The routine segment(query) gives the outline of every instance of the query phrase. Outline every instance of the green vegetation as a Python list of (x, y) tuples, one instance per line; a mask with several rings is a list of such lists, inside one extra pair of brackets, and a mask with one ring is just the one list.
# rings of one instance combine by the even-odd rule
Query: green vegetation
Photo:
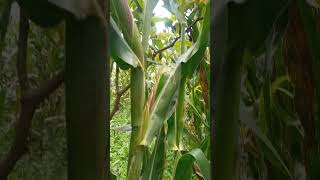
[[(105, 132), (107, 125), (107, 92), (105, 88), (107, 83), (107, 48), (108, 23), (109, 15), (105, 20), (104, 11), (108, 13), (108, 6), (104, 7), (104, 1), (85, 1), (75, 4), (76, 1), (40, 0), (34, 1), (24, 0), (14, 1), (9, 0), (0, 4), (4, 10), (0, 20), (1, 28), (1, 116), (2, 138), (8, 138), (1, 146), (0, 179), (73, 179), (81, 180), (102, 179), (106, 177), (105, 146), (107, 142)], [(12, 173), (20, 164), (26, 167), (27, 174), (24, 167)], [(59, 87), (65, 81), (65, 94)], [(29, 167), (29, 161), (37, 163)], [(56, 90), (60, 93), (50, 97)], [(81, 18), (77, 15), (73, 12), (80, 12)], [(9, 30), (13, 30), (13, 34), (9, 34)]]
[[(111, 134), (111, 138), (115, 145), (111, 146), (111, 164), (116, 164), (116, 168), (110, 168), (121, 179), (137, 180), (141, 179), (190, 179), (197, 176), (206, 179), (210, 179), (209, 146), (210, 129), (209, 110), (209, 62), (210, 56), (208, 52), (210, 19), (210, 5), (209, 1), (196, 2), (192, 1), (161, 1), (163, 8), (170, 12), (168, 17), (158, 17), (151, 15), (159, 1), (143, 1), (111, 0), (111, 13), (112, 17), (111, 24), (111, 44), (115, 43), (119, 45), (110, 50), (112, 59), (111, 67), (113, 71), (112, 86), (115, 91), (111, 93), (115, 107), (122, 106), (111, 121), (111, 127), (116, 126), (115, 134)], [(130, 79), (130, 97), (120, 101), (118, 97), (122, 92), (119, 81), (124, 91)], [(160, 22), (166, 25), (163, 32), (157, 32), (157, 26)], [(119, 78), (119, 72), (124, 73), (130, 71), (125, 77)], [(128, 154), (127, 165), (123, 163), (124, 156)], [(131, 109), (129, 116), (127, 107)], [(130, 141), (126, 138), (129, 133)], [(126, 174), (123, 169), (127, 169)]]
[(215, 61), (213, 65), (214, 69), (213, 76), (214, 80), (213, 85), (215, 91), (212, 98), (216, 101), (213, 127), (213, 178), (217, 180), (230, 180), (235, 178), (244, 179), (270, 179), (274, 180), (295, 179), (310, 180), (319, 179), (320, 156), (319, 135), (320, 130), (319, 123), (319, 77), (318, 73), (319, 65), (319, 31), (319, 1), (291, 0), (263, 0), (259, 1), (249, 0), (241, 2), (236, 0), (223, 3), (215, 2), (213, 20), (213, 52)]
[[(133, 180), (196, 180), (239, 180), (320, 180), (320, 32), (320, 0), (109, 0), (1, 0), (0, 5), (0, 180), (102, 180), (106, 179)], [(110, 154), (110, 163), (105, 160)]]

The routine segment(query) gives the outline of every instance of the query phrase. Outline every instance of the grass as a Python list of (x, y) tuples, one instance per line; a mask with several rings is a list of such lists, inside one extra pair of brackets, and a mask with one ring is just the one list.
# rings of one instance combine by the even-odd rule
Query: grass
[(110, 150), (111, 168), (114, 174), (118, 176), (119, 180), (125, 179), (126, 175), (127, 167), (127, 160), (129, 152), (129, 147), (130, 131), (126, 132), (121, 132), (113, 130), (112, 129), (125, 125), (130, 123), (130, 108), (128, 104), (130, 104), (130, 102), (127, 103), (123, 103), (127, 105), (126, 106), (121, 108), (111, 121), (110, 124), (110, 131), (111, 129), (110, 136), (111, 134), (110, 143)]

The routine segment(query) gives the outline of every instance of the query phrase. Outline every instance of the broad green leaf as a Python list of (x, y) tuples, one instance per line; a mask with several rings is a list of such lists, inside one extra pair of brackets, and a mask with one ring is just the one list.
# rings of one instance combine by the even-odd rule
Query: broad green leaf
[[(111, 47), (110, 45), (111, 55), (119, 65), (121, 68), (121, 62), (118, 61), (121, 60), (127, 64), (133, 66), (133, 67), (137, 67), (138, 65), (139, 59), (123, 38), (119, 29), (113, 19), (111, 17), (110, 22), (111, 23), (110, 30), (110, 41)], [(123, 70), (123, 66), (122, 64), (122, 68)]]
[(179, 161), (177, 165), (175, 174), (174, 179), (177, 180), (191, 180), (192, 177), (193, 167), (194, 162), (196, 162), (199, 168), (201, 175), (204, 179), (205, 180), (211, 180), (210, 169), (210, 164), (208, 160), (206, 158), (204, 154), (201, 150), (197, 148), (187, 153), (180, 157)]
[(149, 33), (150, 33), (151, 23), (152, 14), (153, 10), (158, 2), (158, 0), (146, 0), (144, 11), (143, 27), (142, 36), (142, 47), (144, 52), (146, 52), (148, 47)]
[(168, 149), (173, 150), (175, 151), (179, 149), (176, 142), (177, 132), (176, 126), (176, 122), (174, 114), (167, 120), (167, 127), (168, 125), (167, 133)]
[[(162, 95), (166, 98), (160, 99), (158, 97), (150, 115), (150, 119), (148, 129), (146, 134), (141, 144), (145, 145), (149, 145), (156, 134), (163, 125), (163, 122), (168, 119), (165, 118), (168, 117), (165, 112), (171, 109), (172, 106), (168, 107), (163, 107), (173, 103), (171, 102), (176, 100), (174, 99), (167, 99), (173, 97), (176, 93), (180, 84), (177, 78), (180, 79), (181, 74), (177, 73), (181, 70), (181, 66), (185, 66), (183, 67), (182, 75), (188, 75), (192, 74), (201, 61), (199, 60), (199, 56), (203, 56), (209, 40), (210, 10), (210, 6), (208, 3), (206, 10), (205, 20), (202, 31), (203, 31), (194, 46), (188, 49), (186, 53), (179, 57), (178, 62), (170, 78), (168, 78), (167, 87), (166, 85), (162, 91), (165, 91)], [(169, 96), (165, 94), (170, 94)]]
[(185, 104), (186, 86), (186, 80), (187, 80), (186, 76), (182, 76), (180, 82), (179, 88), (178, 90), (178, 94), (175, 112), (176, 130), (176, 142), (179, 149), (179, 150), (183, 150), (184, 148), (182, 141), (183, 134), (185, 122), (184, 119)]
[(166, 138), (164, 128), (161, 128), (160, 132), (158, 134), (157, 138), (152, 155), (152, 156), (147, 163), (146, 169), (147, 167), (147, 169), (143, 175), (143, 179), (146, 180), (162, 180), (166, 158), (166, 149), (165, 144)]
[(210, 27), (210, 4), (209, 2), (206, 6), (204, 20), (201, 32), (197, 40), (184, 54), (179, 57), (177, 61), (182, 63), (182, 70), (183, 76), (188, 76), (192, 75), (195, 70), (199, 65), (203, 59), (204, 54), (207, 47), (209, 43)]
[(155, 136), (159, 131), (163, 125), (164, 122), (169, 115), (167, 113), (172, 111), (172, 108), (173, 110), (176, 99), (176, 92), (178, 88), (180, 80), (181, 74), (181, 64), (179, 63), (177, 64), (175, 64), (175, 65), (171, 71), (170, 75), (163, 86), (161, 91), (151, 109), (149, 122), (148, 123), (148, 127), (145, 135), (141, 143), (140, 144), (146, 146), (150, 144)]
[[(133, 38), (134, 27), (135, 25), (133, 16), (129, 6), (127, 0), (111, 0), (110, 3), (111, 8), (113, 9), (116, 16), (116, 18), (120, 24), (119, 25), (124, 35), (126, 40), (128, 41), (127, 37), (128, 38), (130, 39)], [(127, 44), (131, 45), (130, 43)], [(132, 39), (131, 41), (133, 41)]]
[(132, 50), (136, 55), (139, 59), (140, 68), (132, 68), (130, 81), (131, 81), (130, 93), (131, 99), (131, 123), (132, 129), (131, 133), (129, 150), (128, 163), (128, 171), (127, 175), (130, 179), (134, 180), (138, 180), (140, 177), (144, 159), (145, 157), (145, 147), (140, 146), (141, 139), (144, 131), (145, 131), (144, 126), (146, 125), (145, 120), (148, 120), (144, 117), (149, 114), (144, 110), (144, 106), (146, 98), (145, 75), (145, 60), (143, 47), (141, 41), (141, 35), (132, 14), (129, 4), (128, 0), (111, 0), (110, 4), (111, 8), (114, 12), (116, 18), (122, 31), (124, 38)]
[(141, 36), (137, 26), (135, 22), (130, 8), (127, 0), (111, 0), (110, 3), (111, 9), (113, 9), (117, 20), (118, 23), (119, 21), (119, 26), (122, 31), (124, 38), (130, 47), (139, 59), (142, 65), (143, 63), (144, 65), (144, 53), (141, 42)]

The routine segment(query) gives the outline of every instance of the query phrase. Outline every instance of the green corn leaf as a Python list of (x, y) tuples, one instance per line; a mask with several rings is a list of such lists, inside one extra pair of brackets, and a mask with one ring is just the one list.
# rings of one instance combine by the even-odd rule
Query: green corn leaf
[(191, 180), (192, 176), (193, 169), (192, 169), (194, 161), (196, 162), (199, 167), (201, 174), (201, 175), (204, 179), (205, 180), (209, 180), (211, 179), (210, 170), (210, 164), (208, 160), (206, 158), (204, 154), (201, 150), (197, 148), (187, 153), (180, 157), (176, 170), (174, 179), (177, 180), (182, 180), (180, 179), (187, 180)]
[[(114, 9), (114, 12), (117, 18), (123, 33), (125, 37), (125, 39), (130, 38), (135, 38), (133, 34), (135, 27), (134, 27), (135, 25), (133, 16), (129, 6), (127, 0), (111, 0), (110, 3), (111, 8)], [(131, 45), (130, 42), (129, 44)], [(131, 41), (133, 41), (132, 39)]]
[(157, 4), (159, 0), (146, 0), (144, 11), (143, 29), (142, 38), (142, 47), (145, 53), (147, 49), (148, 48), (148, 44), (149, 36), (151, 25), (152, 14), (153, 10)]
[(127, 0), (111, 0), (110, 5), (122, 31), (124, 38), (130, 47), (139, 59), (140, 68), (131, 68), (131, 86), (130, 90), (131, 102), (131, 124), (132, 128), (130, 140), (128, 163), (128, 170), (127, 177), (131, 180), (138, 180), (141, 174), (141, 170), (143, 166), (143, 161), (145, 157), (145, 147), (139, 146), (142, 136), (145, 131), (144, 126), (145, 125), (144, 121), (147, 120), (145, 117), (148, 113), (144, 112), (145, 97), (146, 93), (145, 80), (145, 62), (144, 53), (141, 42), (141, 36)]
[(168, 149), (173, 150), (175, 151), (179, 149), (177, 145), (176, 139), (177, 135), (176, 132), (177, 134), (176, 127), (176, 120), (174, 114), (167, 120), (167, 127), (168, 125), (167, 134)]
[(184, 107), (185, 103), (186, 87), (186, 80), (187, 80), (186, 76), (185, 76), (181, 78), (180, 85), (178, 90), (177, 103), (175, 111), (176, 130), (176, 139), (177, 145), (180, 150), (182, 150), (184, 149), (182, 141), (183, 132), (185, 123), (184, 120), (184, 114), (185, 110)]
[(124, 38), (128, 44), (135, 53), (139, 59), (141, 64), (144, 64), (144, 57), (143, 50), (141, 42), (141, 36), (137, 26), (135, 22), (127, 0), (111, 0), (110, 3), (111, 9), (115, 10), (114, 11), (115, 17), (119, 23), (119, 26), (122, 31)]
[(188, 104), (191, 108), (192, 112), (193, 110), (194, 115), (196, 115), (202, 122), (207, 128), (210, 128), (209, 123), (208, 125), (205, 118), (204, 120), (204, 118), (201, 114), (200, 112), (190, 100), (188, 100)]
[(155, 146), (153, 151), (152, 156), (149, 160), (146, 167), (147, 167), (147, 169), (143, 175), (143, 179), (146, 180), (162, 180), (163, 173), (164, 171), (166, 152), (165, 142), (166, 138), (164, 128), (161, 128), (160, 133), (159, 131)]
[(111, 47), (110, 45), (111, 55), (115, 60), (119, 66), (123, 69), (127, 69), (128, 66), (125, 65), (130, 65), (133, 67), (137, 67), (139, 62), (139, 60), (135, 53), (133, 51), (122, 36), (121, 37), (121, 33), (114, 20), (111, 17), (110, 21), (111, 25), (110, 30), (110, 41)]
[(186, 76), (192, 75), (195, 70), (199, 65), (203, 59), (204, 54), (207, 47), (209, 43), (210, 27), (210, 4), (209, 2), (206, 6), (204, 20), (201, 32), (197, 40), (184, 54), (179, 57), (177, 61), (182, 63), (182, 70), (183, 76), (188, 75)]
[(151, 109), (150, 118), (148, 123), (148, 127), (146, 131), (145, 135), (141, 143), (141, 145), (149, 145), (152, 141), (155, 136), (159, 131), (163, 125), (164, 122), (169, 115), (168, 116), (167, 112), (171, 112), (174, 107), (174, 103), (176, 99), (177, 89), (178, 89), (181, 75), (181, 64), (177, 63), (171, 72), (171, 73), (166, 82), (163, 86), (161, 91), (156, 100), (152, 108)]
[[(170, 79), (172, 78), (176, 80), (178, 76), (182, 75), (178, 73), (180, 70), (182, 64), (182, 73), (183, 75), (188, 74), (192, 74), (201, 61), (199, 60), (200, 56), (203, 56), (206, 48), (208, 44), (209, 37), (210, 15), (210, 5), (208, 4), (206, 8), (206, 13), (204, 23), (202, 30), (205, 33), (201, 33), (197, 41), (186, 53), (179, 57), (177, 65), (170, 78), (168, 78), (166, 85), (162, 91), (165, 92), (161, 95), (165, 95), (165, 99), (158, 99), (162, 97), (158, 97), (156, 102), (161, 100), (161, 103), (156, 103), (155, 102), (156, 106), (154, 106), (150, 115), (150, 119), (148, 129), (144, 138), (141, 144), (145, 145), (149, 145), (156, 134), (162, 126), (164, 121), (172, 115), (167, 115), (166, 112), (170, 111), (173, 106), (175, 105), (172, 102), (176, 99), (167, 99), (171, 97), (175, 97), (176, 91), (180, 83), (176, 84), (177, 80), (175, 82)], [(173, 104), (173, 105), (168, 107), (167, 104)], [(166, 96), (167, 92), (171, 96)], [(183, 71), (187, 71), (184, 74)]]

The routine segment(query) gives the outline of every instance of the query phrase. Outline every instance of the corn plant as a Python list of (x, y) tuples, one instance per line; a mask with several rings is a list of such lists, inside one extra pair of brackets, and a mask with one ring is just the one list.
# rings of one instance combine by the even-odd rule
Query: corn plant
[[(174, 179), (191, 179), (193, 170), (197, 175), (210, 180), (209, 163), (207, 156), (203, 153), (208, 149), (197, 145), (194, 149), (190, 151), (183, 146), (182, 138), (185, 130), (185, 110), (186, 84), (204, 61), (205, 55), (209, 40), (210, 5), (209, 1), (198, 3), (191, 1), (178, 1), (172, 0), (164, 2), (168, 10), (177, 17), (181, 30), (179, 36), (181, 45), (180, 50), (181, 55), (175, 59), (175, 63), (169, 66), (164, 66), (158, 76), (158, 79), (151, 91), (146, 94), (146, 84), (145, 80), (148, 76), (147, 71), (147, 55), (150, 37), (152, 16), (152, 12), (158, 2), (157, 0), (147, 0), (142, 4), (137, 1), (134, 2), (143, 7), (141, 28), (135, 23), (133, 15), (127, 0), (111, 0), (112, 13), (111, 24), (111, 44), (117, 44), (111, 48), (111, 55), (115, 62), (123, 69), (129, 69), (131, 73), (131, 124), (132, 128), (128, 160), (127, 179), (162, 179), (165, 166), (165, 159), (167, 150), (172, 150), (176, 152), (176, 160), (174, 170)], [(192, 27), (199, 32), (190, 48), (186, 49), (186, 34), (188, 22), (184, 15), (185, 11), (195, 5), (199, 6), (198, 16), (203, 18), (203, 22), (199, 23), (200, 27)], [(194, 161), (196, 162), (198, 170), (194, 171)], [(154, 141), (154, 147), (150, 146)]]
[[(213, 178), (226, 180), (237, 178), (246, 179), (243, 166), (238, 164), (244, 163), (240, 155), (247, 152), (250, 158), (255, 159), (254, 163), (247, 162), (253, 172), (260, 172), (253, 175), (255, 179), (309, 179), (318, 178), (319, 174), (315, 170), (319, 165), (319, 147), (316, 135), (319, 131), (318, 122), (318, 88), (319, 81), (314, 68), (318, 66), (318, 54), (315, 50), (319, 44), (317, 14), (318, 2), (301, 0), (295, 1), (259, 1), (249, 0), (240, 2), (233, 0), (214, 4), (213, 34), (214, 66), (213, 98), (214, 102), (213, 147)], [(244, 139), (249, 139), (251, 145), (244, 143)], [(261, 159), (254, 158), (254, 154), (259, 155)], [(241, 149), (248, 146), (250, 150)]]

